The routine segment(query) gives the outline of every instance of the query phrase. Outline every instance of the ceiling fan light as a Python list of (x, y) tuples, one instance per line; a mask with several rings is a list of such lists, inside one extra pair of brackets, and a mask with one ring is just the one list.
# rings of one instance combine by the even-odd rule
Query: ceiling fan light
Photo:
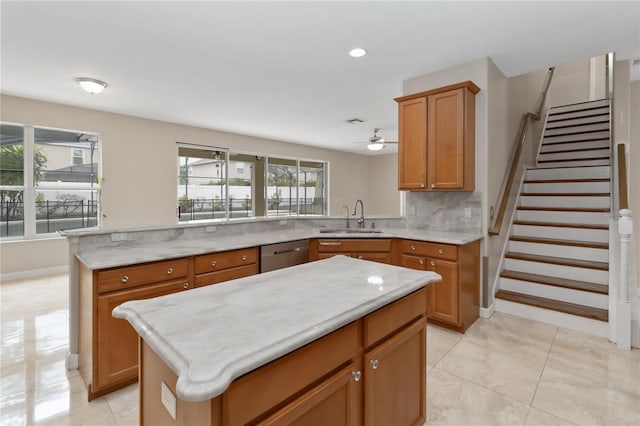
[(355, 48), (349, 51), (349, 53), (350, 57), (359, 58), (364, 56), (368, 53), (367, 52), (365, 49), (361, 48)]
[(369, 143), (367, 146), (368, 149), (374, 151), (378, 151), (384, 148), (384, 143), (380, 141), (377, 142)]
[(103, 81), (91, 78), (84, 77), (76, 78), (77, 83), (86, 91), (92, 94), (96, 94), (100, 93), (107, 87), (107, 83), (103, 82)]

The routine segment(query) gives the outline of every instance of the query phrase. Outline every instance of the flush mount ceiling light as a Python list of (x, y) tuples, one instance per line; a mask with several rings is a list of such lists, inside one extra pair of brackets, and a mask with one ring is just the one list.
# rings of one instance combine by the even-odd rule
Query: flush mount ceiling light
[(349, 54), (350, 56), (355, 58), (359, 58), (365, 56), (367, 52), (365, 49), (361, 48), (355, 48), (351, 50), (350, 49)]
[(103, 91), (107, 87), (107, 83), (103, 82), (103, 81), (91, 78), (84, 77), (75, 78), (77, 82), (86, 92), (93, 94), (97, 94)]

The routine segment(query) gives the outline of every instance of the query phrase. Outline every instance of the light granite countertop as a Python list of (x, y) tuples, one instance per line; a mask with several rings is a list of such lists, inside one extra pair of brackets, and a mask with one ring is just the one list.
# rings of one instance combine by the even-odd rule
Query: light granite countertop
[(112, 316), (128, 320), (147, 343), (178, 376), (176, 391), (181, 399), (189, 401), (204, 401), (222, 394), (234, 379), (311, 342), (430, 283), (440, 281), (441, 277), (433, 272), (419, 271), (336, 255), (332, 258), (151, 299), (127, 302), (114, 309)]
[(148, 262), (216, 252), (312, 238), (398, 238), (458, 245), (462, 245), (483, 238), (480, 234), (432, 231), (406, 228), (394, 228), (384, 229), (379, 233), (361, 233), (353, 234), (335, 233), (320, 233), (318, 228), (301, 227), (274, 231), (267, 231), (244, 233), (232, 236), (226, 235), (217, 236), (215, 233), (205, 234), (201, 238), (185, 239), (157, 242), (124, 242), (107, 246), (102, 246), (84, 250), (76, 254), (77, 259), (90, 269), (100, 269), (131, 265)]

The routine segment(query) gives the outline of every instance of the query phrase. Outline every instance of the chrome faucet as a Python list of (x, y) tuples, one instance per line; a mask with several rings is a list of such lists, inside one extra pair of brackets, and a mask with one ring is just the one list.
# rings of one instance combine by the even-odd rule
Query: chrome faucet
[(348, 229), (350, 228), (349, 215), (349, 210), (348, 206), (344, 205), (343, 205), (340, 210), (339, 214), (341, 214), (342, 210), (345, 209), (346, 209), (346, 228)]
[(358, 228), (364, 229), (365, 228), (364, 209), (363, 203), (361, 199), (358, 199), (355, 204), (354, 209), (353, 216), (356, 216), (358, 203), (361, 207), (361, 215), (359, 219), (357, 220)]

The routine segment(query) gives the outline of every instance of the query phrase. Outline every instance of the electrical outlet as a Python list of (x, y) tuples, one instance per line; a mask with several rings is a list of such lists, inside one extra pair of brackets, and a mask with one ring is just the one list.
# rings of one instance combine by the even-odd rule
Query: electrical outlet
[(163, 405), (167, 410), (174, 420), (177, 418), (177, 402), (175, 396), (164, 382), (162, 382), (161, 387), (161, 401)]
[(465, 208), (464, 211), (464, 218), (468, 219), (472, 218), (472, 208)]

